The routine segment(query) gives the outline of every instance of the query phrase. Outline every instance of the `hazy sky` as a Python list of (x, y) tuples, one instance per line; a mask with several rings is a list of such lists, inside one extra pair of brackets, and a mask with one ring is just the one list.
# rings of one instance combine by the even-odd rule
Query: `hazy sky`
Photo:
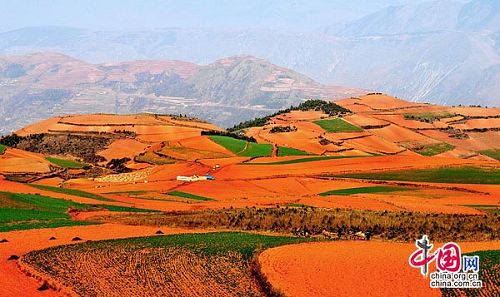
[(42, 26), (66, 26), (99, 30), (146, 29), (172, 27), (199, 27), (260, 28), (301, 30), (309, 30), (357, 18), (390, 5), (399, 5), (412, 2), (420, 2), (424, 0), (0, 0), (0, 31), (6, 31), (25, 27)]

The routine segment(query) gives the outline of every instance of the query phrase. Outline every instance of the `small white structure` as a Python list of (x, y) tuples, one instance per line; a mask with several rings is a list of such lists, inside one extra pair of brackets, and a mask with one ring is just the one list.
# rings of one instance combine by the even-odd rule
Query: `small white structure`
[(212, 180), (216, 179), (212, 176), (208, 175), (202, 176), (195, 175), (191, 176), (177, 176), (176, 180), (177, 179), (179, 181), (189, 182), (200, 181)]

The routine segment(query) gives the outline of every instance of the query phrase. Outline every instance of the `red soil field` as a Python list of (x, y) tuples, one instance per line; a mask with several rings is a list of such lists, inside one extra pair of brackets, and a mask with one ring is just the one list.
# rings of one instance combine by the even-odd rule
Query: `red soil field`
[(372, 136), (369, 131), (365, 130), (364, 131), (358, 132), (343, 132), (331, 133), (327, 134), (327, 138), (330, 139), (334, 139), (337, 141), (347, 140), (352, 139), (365, 137), (370, 136)]
[(49, 166), (51, 163), (45, 159), (43, 155), (38, 154), (12, 148), (7, 148), (5, 152), (0, 156), (0, 172), (9, 173), (42, 173), (49, 172)]
[[(409, 266), (408, 257), (415, 249), (415, 245), (411, 243), (398, 243), (371, 241), (341, 241), (335, 242), (312, 243), (284, 246), (266, 250), (259, 257), (263, 273), (274, 287), (288, 296), (432, 296), (441, 296), (440, 290), (429, 288), (429, 280), (422, 277), (419, 271)], [(493, 249), (500, 250), (500, 242), (459, 242), (463, 252)]]
[[(342, 147), (333, 143), (324, 145), (320, 144), (319, 136), (325, 134), (325, 131), (320, 127), (312, 122), (304, 121), (299, 121), (295, 122), (285, 122), (281, 125), (288, 125), (296, 127), (298, 131), (294, 131), (285, 133), (270, 133), (270, 126), (251, 129), (248, 134), (249, 136), (253, 136), (258, 140), (264, 142), (277, 144), (279, 146), (289, 147), (315, 154), (322, 154), (328, 151), (334, 152), (345, 149)], [(329, 139), (329, 136), (325, 137)]]
[(212, 167), (216, 166), (218, 164), (222, 167), (229, 165), (242, 163), (251, 159), (250, 157), (230, 157), (228, 158), (220, 158), (210, 159), (198, 160), (199, 163)]
[(449, 108), (450, 112), (459, 114), (460, 115), (474, 117), (494, 117), (499, 115), (500, 113), (500, 108), (487, 108), (467, 107), (453, 107)]
[(236, 156), (232, 152), (212, 141), (206, 136), (197, 136), (188, 138), (166, 142), (162, 148), (155, 151), (162, 156), (167, 156), (176, 160), (181, 160), (192, 161), (206, 159), (221, 159), (227, 157), (231, 157)]
[(419, 132), (431, 138), (444, 142), (448, 143), (460, 148), (473, 151), (479, 151), (491, 149), (500, 147), (500, 131), (474, 132), (467, 132), (468, 138), (458, 138), (450, 137), (450, 134), (437, 130), (427, 130)]
[(353, 99), (340, 100), (335, 102), (342, 106), (351, 104), (355, 103), (365, 105), (375, 110), (385, 110), (405, 108), (412, 107), (418, 107), (423, 105), (402, 100), (390, 96), (384, 95), (380, 95), (377, 94), (373, 95), (369, 95), (359, 96), (359, 100)]
[(44, 132), (46, 132), (55, 125), (57, 125), (58, 121), (62, 118), (58, 117), (54, 117), (31, 125), (25, 127), (15, 132), (17, 134), (20, 136), (26, 136), (30, 134), (46, 133)]
[(432, 139), (426, 137), (420, 134), (408, 129), (392, 124), (392, 125), (383, 128), (377, 129), (371, 129), (370, 132), (386, 140), (394, 142), (399, 144), (402, 143), (415, 145), (432, 144), (437, 144), (438, 142)]
[(374, 135), (371, 136), (351, 139), (345, 141), (345, 146), (348, 147), (355, 148), (362, 151), (370, 153), (375, 153), (394, 154), (398, 153), (402, 151), (407, 150), (406, 149), (384, 139)]
[(357, 100), (352, 100), (346, 101), (343, 100), (335, 102), (342, 106), (356, 113), (361, 113), (365, 112), (367, 113), (372, 112), (375, 110), (370, 107), (361, 103), (361, 101)]
[(75, 115), (58, 118), (58, 117), (37, 123), (15, 132), (22, 136), (38, 133), (65, 133), (72, 132), (76, 134), (92, 132), (97, 133), (116, 133), (122, 131), (126, 131), (133, 132), (137, 135), (135, 139), (144, 142), (154, 143), (175, 140), (199, 136), (201, 130), (221, 130), (220, 128), (212, 124), (188, 118), (178, 118), (170, 116), (157, 116), (148, 114), (128, 115), (93, 114), (95, 115)]
[(294, 110), (289, 113), (280, 115), (275, 117), (274, 119), (281, 118), (279, 119), (283, 119), (286, 121), (305, 121), (319, 119), (323, 117), (327, 117), (329, 116), (321, 111), (306, 111)]
[(468, 130), (485, 128), (488, 129), (500, 128), (500, 118), (489, 118), (487, 119), (470, 119), (465, 122), (466, 123), (460, 124), (451, 124), (454, 128), (462, 130)]
[[(455, 123), (460, 117), (443, 119), (432, 124), (404, 119), (403, 113), (428, 111), (439, 112), (452, 110), (468, 116), (496, 116), (499, 110), (470, 108), (450, 108), (412, 103), (383, 95), (370, 95), (338, 101), (342, 105), (357, 113), (346, 116), (346, 120), (363, 127), (385, 125), (392, 122), (389, 126), (352, 133), (328, 133), (311, 121), (328, 116), (318, 111), (296, 111), (274, 117), (267, 126), (250, 128), (246, 135), (255, 137), (258, 142), (299, 149), (310, 153), (326, 155), (364, 155), (368, 153), (387, 154), (391, 156), (337, 159), (281, 165), (250, 165), (254, 163), (269, 163), (304, 158), (305, 156), (251, 158), (239, 157), (201, 134), (201, 130), (221, 128), (191, 119), (142, 114), (122, 116), (110, 115), (71, 116), (50, 119), (17, 131), (22, 135), (59, 131), (116, 133), (115, 129), (136, 132), (136, 138), (121, 138), (99, 153), (107, 159), (133, 157), (146, 150), (167, 154), (177, 159), (175, 164), (153, 165), (130, 162), (126, 165), (135, 171), (95, 178), (75, 178), (64, 181), (60, 178), (39, 179), (38, 184), (69, 187), (103, 195), (116, 201), (107, 202), (40, 190), (21, 183), (6, 181), (0, 174), (0, 191), (38, 194), (90, 204), (108, 204), (168, 211), (255, 207), (272, 207), (294, 203), (317, 207), (458, 214), (484, 214), (481, 210), (464, 205), (498, 205), (499, 185), (475, 185), (404, 182), (409, 191), (364, 194), (319, 196), (322, 192), (348, 188), (378, 186), (403, 186), (395, 182), (319, 178), (318, 175), (433, 168), (449, 166), (472, 166), (497, 167), (491, 158), (476, 155), (477, 151), (500, 148), (500, 131), (467, 132), (467, 137), (450, 137), (454, 131), (427, 130), (436, 127), (447, 127), (448, 123), (462, 129), (497, 127), (498, 119), (470, 119), (462, 123)], [(437, 293), (429, 290), (419, 273), (405, 266), (413, 245), (387, 242), (333, 242), (284, 247), (271, 250), (261, 256), (264, 272), (277, 288), (293, 296), (330, 295), (341, 296), (366, 295), (399, 296)], [(9, 242), (0, 246), (0, 296), (50, 296), (53, 292), (37, 292), (38, 283), (23, 276), (12, 261), (5, 260), (8, 256), (59, 244), (67, 244), (74, 235), (91, 240), (146, 235), (151, 235), (157, 229), (106, 224), (98, 226), (85, 226), (1, 233), (0, 239), (7, 238)], [(49, 172), (49, 162), (41, 155), (9, 148), (0, 158), (0, 173), (15, 172)], [(454, 144), (454, 149), (433, 157), (423, 157), (405, 148), (440, 143)], [(177, 175), (199, 175), (212, 174), (217, 180), (188, 183), (176, 181)], [(215, 199), (211, 201), (201, 201), (167, 195), (174, 190)], [(269, 133), (272, 126), (296, 126), (297, 132)], [(87, 221), (94, 215), (108, 212), (77, 214), (76, 218)], [(463, 246), (480, 249), (485, 245), (500, 246), (495, 242)], [(320, 136), (333, 142), (326, 145), (320, 145)], [(138, 71), (144, 66), (139, 63), (132, 68)], [(181, 65), (158, 65), (162, 67), (185, 67)], [(49, 236), (55, 236), (58, 240), (48, 241)], [(181, 231), (161, 229), (166, 233)], [(192, 71), (187, 64), (186, 73)]]
[(213, 124), (201, 121), (185, 119), (181, 118), (174, 118), (170, 116), (166, 116), (162, 115), (164, 116), (159, 116), (160, 119), (168, 124), (170, 124), (176, 126), (182, 126), (187, 127), (196, 128), (204, 130), (224, 130), (219, 127)]
[(158, 119), (151, 115), (146, 114), (130, 115), (122, 115), (100, 114), (96, 114), (92, 115), (75, 115), (64, 117), (58, 122), (77, 125), (101, 126), (110, 125), (151, 125), (160, 124), (161, 120)]
[(347, 121), (355, 125), (359, 126), (363, 128), (368, 128), (372, 126), (382, 126), (390, 124), (387, 121), (379, 119), (378, 117), (369, 116), (360, 114), (355, 114), (353, 115), (349, 115), (344, 117)]
[(369, 157), (361, 159), (355, 158), (326, 160), (283, 165), (278, 166), (274, 165), (261, 165), (257, 166), (243, 165), (234, 165), (223, 168), (218, 172), (214, 174), (216, 178), (222, 180), (251, 179), (260, 179), (268, 177), (302, 176), (326, 174), (338, 174), (352, 172), (381, 172), (389, 170), (416, 168), (428, 168), (457, 165), (458, 166), (479, 166), (483, 165), (487, 166), (489, 162), (484, 162), (473, 160), (468, 160), (445, 158), (428, 158), (420, 156), (416, 156), (411, 158), (407, 156), (378, 156), (376, 157)]
[(213, 141), (211, 140), (206, 136), (197, 136), (199, 137), (185, 138), (178, 141), (178, 142), (180, 146), (188, 148), (209, 151), (213, 152), (220, 153), (230, 156), (234, 156), (234, 154), (230, 151), (219, 145)]
[[(481, 214), (479, 210), (462, 205), (493, 205), (498, 203), (499, 190), (493, 186), (471, 185), (467, 187), (463, 185), (455, 185), (422, 183), (406, 183), (410, 186), (408, 191), (394, 193), (370, 194), (357, 194), (349, 196), (330, 196), (322, 197), (317, 194), (331, 190), (382, 185), (398, 186), (397, 182), (375, 182), (347, 180), (331, 180), (296, 176), (298, 177), (275, 177), (247, 179), (204, 181), (192, 183), (183, 183), (175, 181), (150, 181), (146, 183), (99, 183), (97, 189), (92, 183), (76, 184), (70, 186), (91, 192), (101, 193), (120, 192), (125, 194), (108, 195), (122, 205), (127, 202), (131, 206), (167, 211), (173, 210), (216, 209), (224, 207), (247, 207), (258, 206), (267, 207), (279, 204), (297, 203), (320, 207), (361, 209), (372, 210), (401, 210), (434, 213)], [(217, 200), (202, 202), (194, 200), (188, 200), (154, 194), (160, 192), (165, 193), (173, 190), (181, 191)], [(128, 197), (126, 191), (147, 191), (144, 195)], [(152, 198), (158, 196), (157, 200), (143, 199), (141, 197)], [(469, 192), (473, 190), (480, 192)]]
[(440, 154), (436, 155), (438, 157), (457, 158), (461, 158), (466, 159), (477, 155), (477, 153), (464, 149), (460, 148), (457, 148), (450, 150)]
[(404, 118), (404, 115), (398, 114), (378, 114), (373, 116), (376, 118), (389, 122), (405, 128), (414, 129), (434, 129), (435, 127), (433, 124), (419, 121), (417, 120), (408, 120)]
[(285, 156), (277, 157), (279, 156), (273, 157), (262, 157), (251, 160), (250, 161), (244, 163), (254, 164), (252, 163), (269, 163), (286, 161), (290, 160), (301, 159), (311, 157), (309, 156), (300, 155), (296, 156)]
[(124, 158), (128, 158), (133, 159), (137, 155), (144, 151), (148, 145), (146, 145), (133, 139), (120, 139), (115, 141), (104, 150), (98, 153), (98, 155), (103, 156), (107, 160)]
[[(6, 261), (12, 255), (16, 255), (20, 256), (30, 251), (46, 248), (57, 245), (79, 243), (71, 240), (73, 237), (79, 237), (85, 240), (98, 240), (155, 235), (153, 234), (159, 229), (155, 227), (139, 226), (132, 226), (113, 224), (105, 224), (101, 225), (65, 227), (52, 229), (45, 229), (7, 232), (1, 233), (0, 237), (8, 240), (8, 242), (0, 244), (0, 296), (5, 297), (58, 296), (62, 295), (52, 291), (37, 291), (41, 283), (33, 278), (28, 277), (17, 268), (16, 261)], [(192, 230), (185, 229), (161, 228), (162, 232), (166, 234), (184, 233), (193, 232)], [(55, 237), (57, 240), (49, 240), (50, 237)]]
[(34, 182), (34, 184), (45, 185), (53, 186), (57, 186), (61, 185), (64, 181), (62, 178), (56, 177), (52, 177), (54, 178), (47, 178), (39, 180)]

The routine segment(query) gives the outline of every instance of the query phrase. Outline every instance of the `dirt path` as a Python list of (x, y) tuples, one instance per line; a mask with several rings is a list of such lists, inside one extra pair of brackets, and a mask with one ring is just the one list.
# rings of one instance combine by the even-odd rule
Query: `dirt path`
[(238, 156), (240, 154), (244, 152), (248, 149), (249, 142), (248, 141), (245, 143), (245, 147), (240, 151), (234, 154)]
[[(12, 255), (20, 256), (34, 250), (42, 249), (59, 245), (78, 243), (83, 241), (71, 241), (75, 237), (79, 237), (84, 240), (99, 240), (153, 235), (158, 229), (157, 227), (137, 226), (130, 226), (115, 224), (103, 224), (101, 225), (67, 227), (48, 229), (41, 229), (21, 231), (16, 231), (0, 233), (0, 240), (7, 238), (8, 242), (0, 243), (0, 296), (5, 297), (52, 296), (60, 296), (60, 294), (54, 291), (40, 291), (36, 290), (40, 287), (40, 282), (27, 276), (19, 270), (15, 261), (6, 260)], [(187, 233), (195, 232), (193, 230), (177, 228), (160, 228), (164, 234)], [(48, 239), (55, 236), (55, 240)]]
[[(262, 270), (272, 285), (287, 296), (435, 296), (441, 296), (440, 290), (429, 288), (429, 280), (422, 277), (416, 269), (410, 267), (408, 263), (408, 257), (415, 249), (415, 245), (411, 243), (404, 243), (349, 241), (313, 243), (278, 247), (264, 251), (259, 258), (262, 266)], [(482, 250), (500, 249), (500, 241), (494, 242), (460, 243), (463, 252)]]

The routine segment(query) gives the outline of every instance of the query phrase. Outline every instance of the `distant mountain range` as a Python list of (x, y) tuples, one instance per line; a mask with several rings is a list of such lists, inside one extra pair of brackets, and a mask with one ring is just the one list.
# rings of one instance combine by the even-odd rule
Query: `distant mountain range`
[(171, 114), (185, 114), (202, 118), (227, 127), (254, 117), (264, 115), (311, 98), (336, 99), (358, 95), (367, 92), (359, 89), (322, 85), (299, 73), (250, 56), (238, 56), (222, 59), (205, 66), (200, 66), (189, 62), (175, 61), (141, 61), (95, 64), (90, 64), (61, 54), (46, 53), (18, 56), (10, 56), (0, 57), (0, 133), (4, 134), (39, 120), (62, 114), (87, 113), (138, 113), (143, 112)]
[(306, 32), (294, 32), (279, 30), (251, 29), (236, 29), (182, 28), (139, 31), (96, 31), (59, 27), (47, 27), (29, 28), (0, 33), (0, 55), (37, 52), (59, 52), (92, 63), (145, 59), (162, 60), (182, 60), (204, 65), (225, 57), (237, 55), (251, 55), (294, 70), (304, 74), (321, 83), (354, 87), (380, 91), (411, 100), (432, 102), (442, 104), (475, 104), (491, 106), (499, 106), (496, 94), (500, 93), (500, 2), (495, 0), (474, 0), (469, 2), (449, 0), (418, 2), (407, 1), (405, 5), (388, 7), (353, 21), (341, 24), (335, 21), (333, 25)]

